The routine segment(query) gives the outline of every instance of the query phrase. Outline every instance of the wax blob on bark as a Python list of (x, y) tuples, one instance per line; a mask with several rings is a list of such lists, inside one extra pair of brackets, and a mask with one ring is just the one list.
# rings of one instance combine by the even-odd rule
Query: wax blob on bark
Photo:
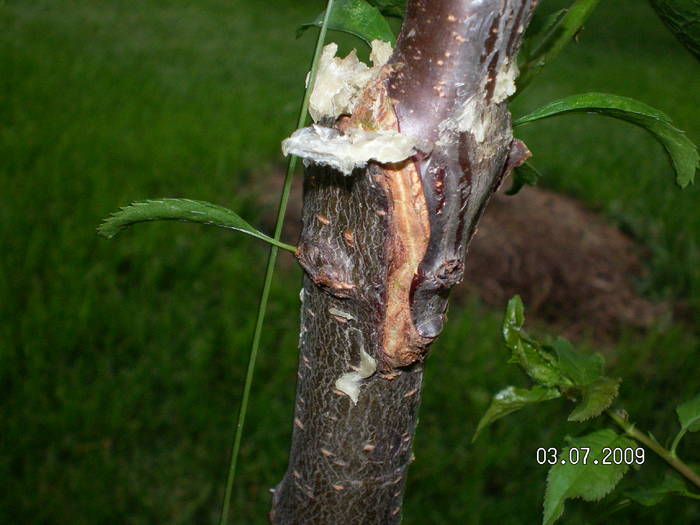
[(383, 163), (395, 163), (400, 162), (414, 155), (421, 147), (420, 141), (403, 135), (393, 130), (383, 130), (372, 132), (355, 128), (347, 129), (344, 135), (337, 129), (314, 125), (296, 131), (282, 143), (282, 150), (285, 156), (291, 154), (301, 157), (306, 167), (311, 163), (327, 165), (341, 172), (345, 175), (350, 175), (355, 168), (363, 168), (371, 160)]
[(377, 368), (376, 360), (371, 356), (362, 348), (360, 353), (361, 357), (360, 363), (356, 370), (341, 375), (337, 380), (335, 384), (336, 389), (349, 397), (356, 406), (359, 396), (360, 388), (362, 380), (367, 379), (375, 373)]
[(393, 51), (390, 43), (374, 39), (370, 56), (373, 66), (369, 66), (359, 60), (354, 49), (345, 58), (335, 57), (339, 46), (335, 43), (330, 43), (324, 47), (320, 60), (314, 87), (309, 102), (309, 112), (315, 123), (325, 117), (331, 117), (336, 118), (343, 114), (351, 114), (363, 89), (370, 81), (376, 77), (391, 55)]

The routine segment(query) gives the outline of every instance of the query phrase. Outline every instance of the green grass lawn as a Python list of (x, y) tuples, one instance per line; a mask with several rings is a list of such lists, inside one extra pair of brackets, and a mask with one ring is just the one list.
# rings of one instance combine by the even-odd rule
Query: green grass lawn
[[(278, 0), (272, 4), (227, 0), (108, 0), (0, 1), (0, 451), (0, 524), (213, 523), (217, 517), (266, 251), (257, 241), (215, 229), (179, 224), (146, 224), (109, 243), (94, 234), (100, 219), (124, 203), (149, 197), (185, 196), (229, 206), (255, 223), (260, 209), (245, 187), (280, 166), (280, 141), (293, 127), (315, 35), (294, 40), (295, 27), (321, 10), (321, 2)], [(614, 347), (583, 340), (584, 348), (603, 350), (612, 357), (612, 374), (624, 377), (621, 402), (641, 425), (661, 438), (675, 433), (673, 406), (699, 392), (700, 313), (700, 192), (697, 185), (681, 193), (660, 147), (638, 129), (598, 117), (576, 116), (525, 127), (517, 132), (529, 145), (548, 186), (576, 196), (618, 223), (648, 247), (650, 276), (638, 286), (651, 297), (685, 303), (688, 319), (659, 327), (646, 334), (626, 333)], [(405, 524), (537, 523), (546, 471), (535, 463), (534, 448), (561, 445), (566, 434), (576, 435), (599, 424), (558, 424), (567, 411), (555, 402), (538, 413), (517, 414), (494, 426), (473, 446), (470, 437), (492, 393), (507, 384), (527, 385), (525, 380), (507, 361), (499, 336), (500, 314), (473, 302), (451, 310), (450, 323), (428, 362), (425, 393), (405, 507)], [(663, 28), (645, 2), (603, 2), (581, 38), (515, 102), (516, 115), (557, 97), (596, 89), (634, 97), (665, 110), (696, 142), (700, 140), (700, 66)], [(300, 271), (286, 269), (275, 282), (244, 444), (234, 510), (235, 524), (265, 524), (270, 489), (285, 470), (294, 392)], [(700, 505), (670, 499), (652, 511), (632, 509), (617, 515), (614, 523), (691, 523), (700, 519)], [(580, 523), (598, 507), (572, 503), (566, 523)], [(699, 463), (698, 436), (690, 436), (680, 452)], [(652, 469), (643, 469), (629, 478), (643, 479)]]

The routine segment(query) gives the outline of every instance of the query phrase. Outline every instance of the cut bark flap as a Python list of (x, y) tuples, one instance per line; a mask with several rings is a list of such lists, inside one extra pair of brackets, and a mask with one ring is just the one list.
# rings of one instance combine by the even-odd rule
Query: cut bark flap
[(506, 176), (512, 172), (512, 170), (523, 165), (532, 155), (525, 143), (518, 139), (514, 139), (511, 143), (504, 170), (504, 176)]

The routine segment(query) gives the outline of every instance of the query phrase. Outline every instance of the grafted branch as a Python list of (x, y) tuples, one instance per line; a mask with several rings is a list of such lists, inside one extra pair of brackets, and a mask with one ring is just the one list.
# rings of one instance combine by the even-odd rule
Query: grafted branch
[(415, 325), (422, 336), (435, 338), (442, 328), (449, 289), (463, 278), (465, 250), (487, 201), (506, 173), (515, 165), (524, 161), (528, 154), (522, 143), (513, 141), (506, 99), (514, 92), (517, 73), (516, 57), (524, 31), (537, 0), (468, 2), (421, 0), (409, 3), (407, 16), (391, 63), (396, 65), (397, 71), (389, 83), (389, 95), (399, 101), (395, 106), (401, 132), (435, 144), (431, 154), (414, 159), (421, 178), (430, 218), (430, 244), (413, 283), (411, 311)]

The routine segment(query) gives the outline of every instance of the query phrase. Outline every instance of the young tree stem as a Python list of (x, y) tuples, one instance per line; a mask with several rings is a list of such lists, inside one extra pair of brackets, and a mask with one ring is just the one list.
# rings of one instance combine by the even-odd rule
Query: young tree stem
[(409, 0), (397, 47), (385, 68), (365, 89), (351, 115), (321, 123), (344, 133), (353, 129), (399, 132), (425, 146), (411, 158), (391, 165), (372, 162), (348, 176), (313, 162), (305, 171), (303, 225), (297, 256), (305, 272), (302, 294), (299, 366), (291, 451), (287, 471), (274, 490), (270, 520), (275, 525), (397, 525), (401, 519), (401, 507), (421, 394), (423, 358), (443, 327), (449, 289), (463, 278), (465, 250), (485, 206), (506, 173), (530, 154), (522, 144), (513, 140), (506, 100), (512, 91), (517, 53), (537, 0)]

